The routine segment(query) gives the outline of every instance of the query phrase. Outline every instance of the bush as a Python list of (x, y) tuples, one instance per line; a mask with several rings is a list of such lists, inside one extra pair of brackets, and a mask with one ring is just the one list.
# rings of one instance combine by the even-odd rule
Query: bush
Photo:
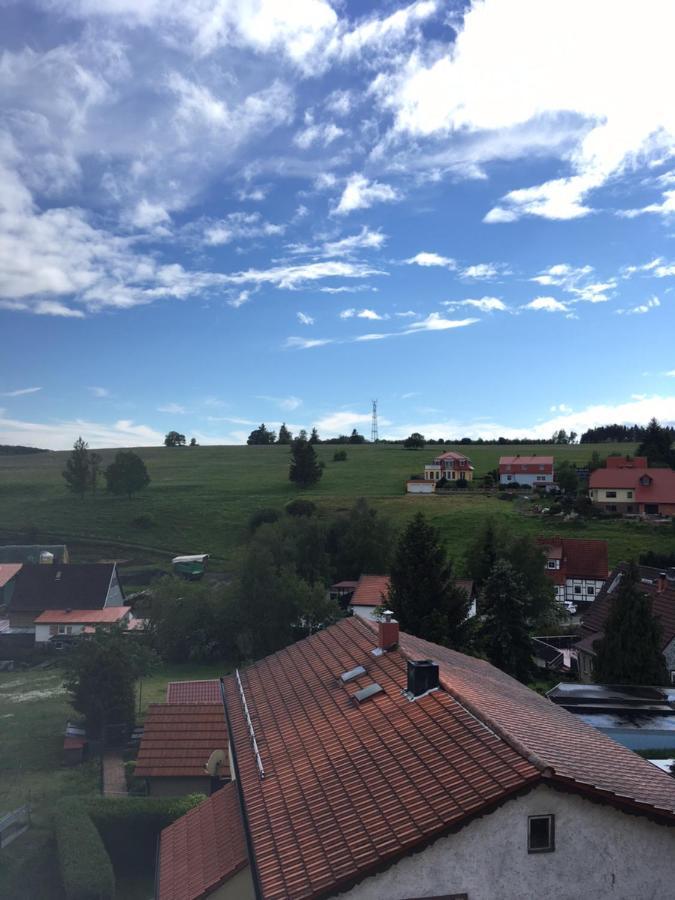
[[(77, 800), (67, 799), (62, 802), (54, 816), (54, 823), (60, 870), (65, 894), (67, 900), (112, 900), (115, 895), (115, 878), (112, 864), (100, 835), (82, 802)], [(103, 800), (102, 803), (130, 802)]]
[(457, 479), (453, 484), (455, 489), (463, 490), (469, 488), (469, 482), (465, 479)]
[(261, 525), (276, 522), (280, 519), (280, 514), (277, 510), (270, 508), (262, 508), (256, 511), (249, 517), (248, 527), (250, 532), (255, 532)]
[(334, 452), (333, 459), (334, 462), (347, 461), (347, 454), (346, 450), (342, 449)]
[(104, 846), (118, 871), (129, 872), (147, 869), (149, 861), (154, 860), (157, 840), (162, 830), (205, 799), (204, 795), (197, 794), (176, 798), (98, 798), (87, 801), (87, 810)]
[(308, 517), (313, 515), (316, 509), (315, 504), (311, 501), (298, 498), (286, 504), (285, 508), (288, 515), (299, 517), (304, 516)]
[(151, 516), (146, 514), (143, 514), (131, 520), (132, 525), (138, 528), (145, 529), (150, 529), (156, 525), (156, 521)]

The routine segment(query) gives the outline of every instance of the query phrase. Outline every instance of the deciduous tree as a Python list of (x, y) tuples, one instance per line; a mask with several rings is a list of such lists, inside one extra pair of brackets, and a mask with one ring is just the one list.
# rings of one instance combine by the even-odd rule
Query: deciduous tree
[(171, 431), (166, 434), (164, 441), (164, 446), (169, 447), (184, 446), (186, 442), (186, 436), (176, 431)]
[(423, 435), (417, 432), (413, 432), (403, 443), (404, 448), (409, 449), (423, 449), (426, 443)]
[(364, 498), (360, 498), (354, 504), (347, 515), (337, 518), (330, 527), (328, 535), (328, 549), (331, 556), (335, 576), (338, 580), (359, 578), (361, 574), (386, 574), (389, 570), (395, 538), (395, 532), (389, 520), (368, 504)]
[(132, 495), (147, 486), (151, 480), (144, 462), (134, 451), (121, 451), (116, 454), (115, 461), (106, 468), (105, 475), (107, 486), (107, 490), (116, 495), (126, 495), (131, 499)]
[(274, 444), (276, 437), (274, 430), (268, 430), (263, 422), (259, 427), (251, 432), (247, 440), (247, 445), (265, 445)]

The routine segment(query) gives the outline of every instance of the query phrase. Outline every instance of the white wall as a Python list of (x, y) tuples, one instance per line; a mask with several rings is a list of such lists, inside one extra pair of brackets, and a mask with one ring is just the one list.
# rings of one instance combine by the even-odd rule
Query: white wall
[(104, 606), (109, 607), (119, 606), (123, 605), (123, 596), (117, 575), (117, 572), (115, 568), (111, 581), (107, 597)]
[[(59, 637), (66, 637), (65, 633), (61, 635), (56, 634), (52, 635), (50, 631), (50, 625), (46, 624), (36, 624), (35, 629), (35, 639), (36, 643), (47, 642), (52, 636)], [(84, 626), (81, 624), (72, 624), (70, 635), (77, 635), (81, 633)]]
[(424, 494), (434, 493), (435, 489), (435, 483), (432, 481), (407, 482), (407, 492), (410, 493), (426, 493)]
[[(572, 602), (587, 601), (593, 601), (604, 585), (604, 580), (588, 579), (575, 579), (567, 578), (565, 586), (565, 599)], [(593, 593), (589, 594), (588, 589), (589, 585), (594, 589)], [(575, 592), (575, 587), (581, 587), (580, 593)]]
[(500, 473), (500, 484), (506, 484), (516, 482), (524, 485), (545, 484), (554, 482), (552, 473), (525, 473), (514, 472), (510, 473)]
[[(349, 900), (398, 900), (465, 892), (473, 900), (610, 900), (672, 900), (675, 895), (675, 827), (660, 826), (643, 817), (625, 814), (609, 806), (598, 804), (571, 794), (565, 794), (542, 785), (522, 797), (508, 802), (491, 814), (476, 820), (457, 833), (438, 840), (424, 851), (407, 857), (380, 874), (367, 879), (339, 897)], [(549, 853), (527, 854), (528, 815), (555, 814), (555, 850)]]

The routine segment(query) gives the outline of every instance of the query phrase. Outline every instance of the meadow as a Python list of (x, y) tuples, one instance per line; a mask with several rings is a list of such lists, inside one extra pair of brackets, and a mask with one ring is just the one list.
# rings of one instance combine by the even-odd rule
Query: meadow
[[(490, 516), (517, 533), (550, 534), (562, 532), (570, 536), (605, 537), (609, 540), (611, 563), (645, 550), (668, 551), (672, 549), (672, 530), (614, 520), (569, 524), (558, 519), (528, 515), (528, 503), (502, 501), (494, 494), (467, 492), (444, 497), (405, 495), (405, 480), (418, 472), (440, 451), (458, 449), (471, 457), (477, 478), (496, 467), (500, 454), (554, 454), (557, 462), (566, 459), (584, 465), (595, 449), (604, 456), (612, 452), (635, 452), (633, 444), (543, 446), (477, 445), (457, 448), (431, 446), (419, 451), (404, 450), (400, 445), (346, 445), (348, 460), (334, 463), (335, 445), (317, 445), (317, 455), (325, 464), (324, 476), (315, 488), (300, 492), (288, 480), (289, 450), (287, 446), (233, 446), (135, 449), (144, 460), (152, 480), (150, 486), (132, 499), (111, 497), (101, 487), (95, 497), (79, 498), (68, 493), (61, 475), (68, 453), (62, 452), (0, 457), (0, 542), (37, 541), (66, 542), (71, 548), (73, 560), (120, 559), (134, 563), (167, 565), (171, 556), (181, 553), (209, 552), (213, 569), (232, 570), (246, 537), (248, 518), (262, 506), (281, 510), (288, 501), (300, 495), (315, 502), (323, 518), (348, 508), (359, 497), (364, 497), (401, 527), (417, 510), (423, 510), (437, 523), (457, 560), (461, 557), (473, 533)], [(102, 450), (103, 468), (114, 458), (115, 450)]]

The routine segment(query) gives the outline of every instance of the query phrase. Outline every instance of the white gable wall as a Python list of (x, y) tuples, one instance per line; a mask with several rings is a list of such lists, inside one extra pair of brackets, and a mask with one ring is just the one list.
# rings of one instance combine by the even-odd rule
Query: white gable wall
[[(343, 900), (399, 900), (465, 892), (471, 900), (523, 900), (527, 898), (554, 898), (558, 900), (579, 900), (585, 898), (672, 900), (675, 881), (675, 828), (657, 825), (645, 817), (625, 814), (608, 805), (597, 803), (541, 785), (453, 834), (438, 840), (422, 852), (408, 856), (378, 875), (370, 877), (339, 897)], [(529, 854), (527, 850), (528, 816), (555, 814), (555, 848), (553, 852)]]
[(108, 591), (104, 605), (105, 608), (109, 607), (122, 606), (124, 600), (116, 569), (115, 566)]

